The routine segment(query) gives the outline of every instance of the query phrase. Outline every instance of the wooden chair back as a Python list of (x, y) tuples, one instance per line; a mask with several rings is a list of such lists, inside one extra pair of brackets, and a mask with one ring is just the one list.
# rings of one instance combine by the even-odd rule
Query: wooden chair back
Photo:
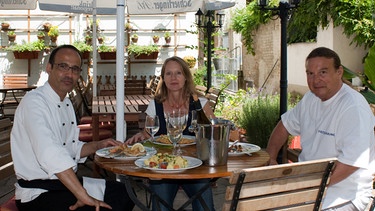
[(206, 94), (207, 88), (204, 86), (200, 85), (196, 85), (195, 87), (197, 92), (198, 92), (198, 96), (201, 97), (205, 96)]
[(28, 84), (28, 75), (26, 74), (3, 74), (3, 85), (6, 86), (14, 86), (23, 85), (27, 86)]
[(149, 87), (151, 91), (151, 94), (154, 95), (155, 95), (156, 91), (157, 88), (161, 77), (160, 76), (156, 76), (154, 77), (150, 80), (150, 84)]
[(144, 95), (146, 92), (146, 80), (145, 80), (128, 79), (126, 80), (124, 85), (125, 89), (125, 95)]
[(213, 111), (215, 111), (216, 105), (219, 99), (219, 98), (221, 91), (218, 89), (217, 88), (211, 87), (205, 96), (208, 100), (208, 102)]
[(277, 165), (245, 169), (233, 172), (229, 180), (230, 185), (226, 189), (225, 201), (223, 207), (223, 211), (230, 210), (289, 210), (298, 211), (303, 210), (316, 211), (320, 210), (321, 205), (321, 201), (324, 196), (327, 184), (329, 180), (336, 159), (324, 159), (318, 160)]
[(0, 180), (6, 179), (7, 178), (15, 174), (14, 171), (12, 159), (11, 155), (10, 142), (10, 135), (12, 127), (12, 123), (10, 119), (8, 118), (3, 118), (5, 119), (0, 119)]

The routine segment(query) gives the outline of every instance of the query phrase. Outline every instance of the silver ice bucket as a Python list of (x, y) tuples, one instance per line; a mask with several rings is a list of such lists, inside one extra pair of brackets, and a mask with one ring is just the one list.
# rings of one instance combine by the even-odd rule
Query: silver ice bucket
[(226, 165), (228, 156), (229, 137), (230, 129), (234, 126), (228, 121), (224, 121), (222, 120), (212, 125), (206, 124), (198, 125), (198, 130), (196, 134), (196, 139), (197, 154), (198, 158), (202, 160), (204, 165), (215, 166)]

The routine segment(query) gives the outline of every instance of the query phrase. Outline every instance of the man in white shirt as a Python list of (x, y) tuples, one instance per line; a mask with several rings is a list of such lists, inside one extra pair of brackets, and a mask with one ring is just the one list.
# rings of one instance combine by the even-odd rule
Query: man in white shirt
[(108, 181), (90, 178), (83, 178), (83, 186), (76, 175), (77, 164), (85, 161), (87, 156), (102, 148), (121, 144), (122, 143), (111, 139), (94, 142), (85, 143), (78, 140), (79, 131), (73, 107), (67, 95), (76, 84), (81, 72), (81, 58), (80, 53), (73, 45), (62, 45), (52, 51), (46, 69), (49, 75), (48, 80), (44, 85), (26, 94), (16, 110), (13, 128), (11, 134), (11, 150), (16, 174), (18, 181), (15, 185), (16, 204), (19, 210), (97, 210), (101, 208), (117, 210), (130, 210), (135, 206), (128, 196), (124, 185), (115, 181)]
[(334, 210), (339, 211), (354, 210), (364, 210), (370, 200), (372, 188), (372, 174), (375, 155), (374, 148), (374, 127), (375, 123), (374, 116), (367, 102), (362, 95), (342, 82), (343, 70), (339, 56), (333, 51), (327, 48), (321, 47), (313, 50), (306, 59), (306, 68), (307, 80), (310, 92), (306, 93), (296, 107), (283, 114), (280, 121), (275, 128), (269, 140), (267, 151), (270, 155), (270, 164), (277, 164), (276, 158), (280, 149), (290, 135), (300, 135), (302, 152), (299, 156), (299, 161), (303, 161), (334, 157), (339, 159), (331, 176), (330, 182), (322, 206), (323, 210)]

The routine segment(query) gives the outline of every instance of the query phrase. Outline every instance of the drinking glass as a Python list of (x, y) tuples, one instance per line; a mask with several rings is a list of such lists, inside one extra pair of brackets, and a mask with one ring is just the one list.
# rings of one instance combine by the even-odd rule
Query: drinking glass
[(183, 131), (186, 127), (187, 121), (187, 116), (186, 112), (183, 111), (185, 110), (172, 110), (167, 116), (167, 130), (168, 136), (171, 141), (173, 144), (173, 152), (171, 152), (175, 155), (179, 155), (183, 153), (179, 150), (177, 148), (178, 143), (182, 138)]
[(146, 116), (145, 124), (145, 128), (147, 132), (151, 135), (151, 142), (154, 143), (154, 136), (157, 132), (158, 131), (160, 126), (159, 123), (159, 119), (157, 115), (151, 116), (147, 115), (149, 116)]
[(190, 133), (191, 132), (192, 134), (192, 132), (196, 132), (198, 127), (197, 120), (197, 112), (196, 110), (192, 110), (191, 113), (191, 123), (188, 129)]

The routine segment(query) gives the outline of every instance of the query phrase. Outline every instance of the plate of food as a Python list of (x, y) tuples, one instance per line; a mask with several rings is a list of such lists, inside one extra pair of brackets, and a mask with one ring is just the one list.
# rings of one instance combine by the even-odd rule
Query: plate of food
[[(155, 144), (167, 146), (173, 146), (172, 142), (169, 139), (167, 135), (162, 135), (158, 136), (155, 136), (154, 141), (155, 139)], [(180, 140), (179, 145), (180, 146), (182, 147), (196, 144), (194, 136), (187, 135), (183, 135), (182, 139)]]
[(199, 159), (193, 157), (185, 156), (172, 155), (167, 153), (157, 153), (157, 154), (138, 159), (135, 161), (135, 165), (142, 168), (154, 171), (166, 173), (173, 173), (180, 172), (185, 170), (194, 168), (198, 167), (202, 165), (202, 161)]
[(153, 148), (144, 146), (141, 143), (137, 143), (133, 145), (132, 146), (124, 144), (122, 145), (114, 146), (101, 149), (96, 151), (96, 155), (106, 158), (120, 159), (124, 160), (129, 159), (135, 159), (140, 158), (146, 156), (150, 156), (155, 155), (157, 151)]
[(253, 144), (238, 142), (232, 147), (231, 147), (234, 142), (230, 142), (229, 144), (230, 148), (228, 152), (228, 155), (231, 156), (237, 156), (246, 154), (250, 154), (256, 152), (258, 152), (261, 148), (258, 146)]

